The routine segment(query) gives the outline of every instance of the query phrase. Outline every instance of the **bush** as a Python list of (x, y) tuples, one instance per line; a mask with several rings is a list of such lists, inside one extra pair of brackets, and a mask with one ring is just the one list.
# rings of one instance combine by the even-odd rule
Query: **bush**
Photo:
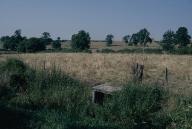
[(192, 48), (187, 47), (185, 48), (178, 48), (171, 52), (171, 53), (176, 54), (182, 54), (180, 55), (185, 54), (190, 54), (188, 55), (192, 54)]
[(176, 102), (175, 109), (170, 112), (170, 116), (172, 119), (172, 124), (170, 124), (169, 129), (173, 129), (171, 128), (178, 129), (191, 129), (192, 127), (192, 97), (181, 96), (177, 96), (176, 99), (177, 101)]
[[(7, 124), (0, 124), (1, 129), (11, 128), (14, 124), (14, 128), (48, 129), (56, 128), (61, 129), (137, 129), (181, 129), (190, 129), (192, 120), (191, 118), (192, 110), (192, 98), (180, 96), (177, 98), (173, 96), (178, 102), (173, 106), (176, 108), (167, 110), (168, 96), (166, 91), (162, 88), (157, 86), (145, 86), (145, 85), (129, 83), (120, 91), (113, 93), (112, 95), (105, 99), (103, 105), (98, 105), (91, 102), (91, 90), (85, 84), (66, 75), (56, 68), (48, 71), (46, 70), (34, 71), (29, 68), (21, 61), (14, 59), (9, 59), (9, 60), (0, 64), (0, 109), (2, 110), (0, 118), (1, 122), (5, 123), (8, 122), (14, 123), (13, 125)], [(20, 87), (26, 84), (27, 81), (27, 85), (25, 94), (19, 94), (13, 95), (11, 91), (16, 87)], [(7, 78), (8, 83), (5, 82)], [(9, 81), (10, 77), (12, 82)], [(19, 117), (13, 117), (17, 115)]]
[(10, 90), (10, 92), (16, 93), (18, 92), (25, 91), (27, 87), (30, 76), (33, 76), (33, 72), (29, 72), (31, 71), (22, 61), (15, 59), (9, 59), (5, 62), (1, 63), (0, 68), (0, 70), (1, 74), (0, 79), (4, 84), (4, 89)]
[[(162, 105), (164, 98), (165, 93), (161, 88), (157, 87), (152, 87), (144, 86), (140, 85), (128, 84), (122, 91), (118, 92), (110, 99), (107, 102), (97, 115), (97, 117), (98, 117), (104, 121), (108, 121), (112, 123), (118, 123), (121, 128), (130, 129), (143, 129), (158, 128), (160, 129), (165, 128), (168, 123), (168, 119), (166, 122), (160, 121), (157, 117), (158, 115), (162, 109)], [(156, 118), (156, 122), (154, 120)], [(165, 117), (167, 117), (166, 114)]]

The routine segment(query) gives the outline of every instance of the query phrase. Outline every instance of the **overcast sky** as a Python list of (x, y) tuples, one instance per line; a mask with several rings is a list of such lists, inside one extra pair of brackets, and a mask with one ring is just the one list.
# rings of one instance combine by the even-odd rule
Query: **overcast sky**
[(116, 40), (120, 40), (123, 36), (127, 34), (131, 34), (136, 32), (143, 28), (147, 28), (150, 32), (152, 37), (158, 40), (161, 39), (162, 35), (166, 30), (171, 29), (175, 31), (178, 27), (183, 26), (187, 27), (191, 36), (192, 34), (192, 0), (0, 0), (0, 36), (6, 35), (10, 35), (17, 29), (22, 29), (23, 35), (32, 37), (33, 36), (40, 36), (41, 33), (45, 31), (50, 32), (53, 38), (60, 36), (63, 39), (70, 39), (72, 34), (76, 33), (80, 30), (88, 31), (93, 39), (105, 39), (106, 34), (112, 33), (115, 37)]

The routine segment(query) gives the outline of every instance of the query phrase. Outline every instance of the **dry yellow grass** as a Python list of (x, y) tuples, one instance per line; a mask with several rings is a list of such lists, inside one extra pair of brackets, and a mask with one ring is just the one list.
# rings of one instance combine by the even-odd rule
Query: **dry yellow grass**
[(173, 91), (185, 92), (189, 92), (192, 88), (192, 56), (170, 55), (165, 55), (145, 54), (144, 56), (141, 54), (99, 54), (93, 53), (95, 54), (77, 53), (40, 53), (38, 54), (26, 54), (4, 55), (0, 55), (0, 60), (5, 60), (3, 59), (14, 57), (19, 58), (31, 66), (35, 68), (43, 68), (45, 63), (45, 65), (48, 70), (55, 65), (63, 71), (73, 77), (92, 84), (99, 83), (110, 82), (116, 84), (120, 84), (118, 85), (124, 84), (132, 79), (131, 69), (132, 63), (143, 63), (145, 67), (144, 70), (144, 83), (159, 83), (163, 84), (165, 81), (165, 68), (167, 67), (169, 71), (169, 83), (167, 87), (175, 90)]
[[(108, 47), (107, 45), (106, 47), (106, 42), (100, 42), (102, 41), (94, 42), (96, 41), (91, 41), (90, 48), (91, 51), (92, 49), (92, 52), (96, 52), (96, 50), (107, 49), (112, 49), (116, 51), (119, 50), (127, 48), (136, 48), (143, 47), (142, 45), (140, 46), (141, 45), (135, 46), (127, 46), (127, 44), (126, 44), (122, 41), (113, 41), (113, 42), (112, 46)], [(70, 43), (70, 41), (67, 41), (61, 44), (63, 45), (60, 47), (65, 48), (71, 48)], [(157, 43), (153, 42), (154, 43), (149, 44), (151, 43), (148, 44), (148, 48), (160, 48), (160, 47)], [(50, 49), (52, 48), (51, 45), (48, 45), (47, 48)]]

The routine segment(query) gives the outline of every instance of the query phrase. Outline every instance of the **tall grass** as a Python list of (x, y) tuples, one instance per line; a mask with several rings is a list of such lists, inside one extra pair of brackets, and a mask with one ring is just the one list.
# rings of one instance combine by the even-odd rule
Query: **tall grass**
[[(175, 128), (189, 129), (192, 127), (191, 120), (191, 113), (192, 99), (189, 97), (181, 97), (175, 98), (176, 102), (174, 106), (176, 108), (168, 108), (170, 107), (168, 99), (170, 96), (166, 90), (153, 84), (152, 86), (129, 83), (125, 86), (123, 90), (115, 93), (110, 97), (105, 100), (103, 105), (95, 104), (91, 102), (91, 91), (90, 87), (83, 83), (68, 76), (56, 67), (50, 70), (40, 69), (42, 70), (33, 70), (21, 61), (14, 59), (10, 59), (0, 64), (0, 83), (0, 108), (0, 123), (1, 121), (0, 128), (3, 129), (48, 129), (110, 129), (157, 129)], [(17, 78), (23, 78), (26, 82), (23, 89), (23, 80), (20, 80), (10, 77), (17, 74)], [(15, 87), (21, 88), (23, 90), (16, 90)], [(13, 81), (14, 79), (14, 83), (10, 83)]]

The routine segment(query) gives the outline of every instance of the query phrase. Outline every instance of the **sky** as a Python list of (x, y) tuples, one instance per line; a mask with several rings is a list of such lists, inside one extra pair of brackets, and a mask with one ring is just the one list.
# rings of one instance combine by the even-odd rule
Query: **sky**
[(188, 28), (190, 36), (192, 33), (192, 0), (0, 0), (0, 36), (8, 35), (12, 35), (16, 29), (21, 29), (24, 36), (31, 37), (40, 37), (42, 32), (49, 32), (53, 38), (60, 37), (63, 39), (71, 39), (72, 34), (76, 33), (80, 30), (88, 31), (92, 39), (97, 40), (104, 40), (107, 34), (112, 34), (115, 36), (115, 40), (121, 40), (124, 35), (130, 35), (137, 32), (143, 28), (147, 28), (150, 33), (151, 33), (151, 37), (157, 40), (161, 39), (164, 32), (170, 29), (176, 31), (180, 26), (184, 26)]

